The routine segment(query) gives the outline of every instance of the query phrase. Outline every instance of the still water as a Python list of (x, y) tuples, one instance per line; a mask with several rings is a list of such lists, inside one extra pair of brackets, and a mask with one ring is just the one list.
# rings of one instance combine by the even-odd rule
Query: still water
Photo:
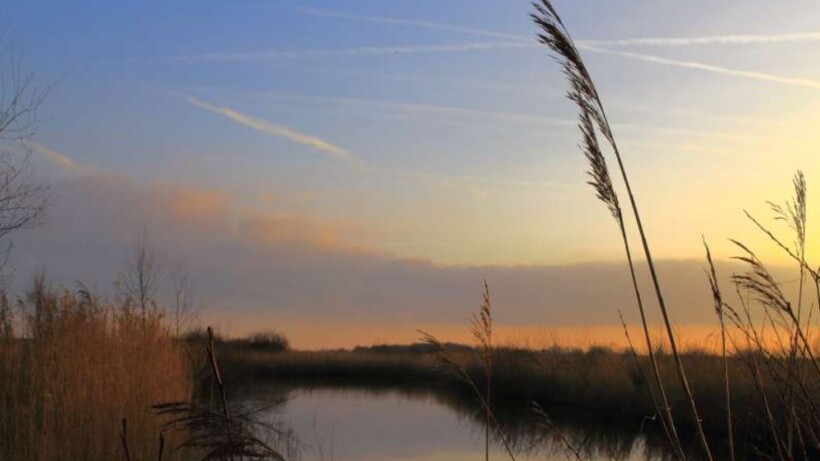
[[(476, 461), (484, 460), (484, 429), (478, 409), (426, 392), (338, 388), (295, 388), (255, 387), (244, 392), (242, 398), (245, 406), (261, 408), (267, 406), (260, 414), (263, 419), (292, 434), (295, 442), (290, 444), (288, 459), (311, 461)], [(595, 428), (581, 426), (567, 427), (556, 425), (545, 427), (527, 412), (527, 416), (505, 417), (501, 424), (516, 459), (521, 461), (579, 459), (572, 451), (577, 450), (581, 459), (602, 461), (625, 460), (641, 461), (666, 459), (661, 443), (636, 431), (623, 431), (613, 427)], [(495, 437), (490, 444), (491, 460), (510, 460), (500, 439)], [(279, 447), (287, 446), (279, 440)]]

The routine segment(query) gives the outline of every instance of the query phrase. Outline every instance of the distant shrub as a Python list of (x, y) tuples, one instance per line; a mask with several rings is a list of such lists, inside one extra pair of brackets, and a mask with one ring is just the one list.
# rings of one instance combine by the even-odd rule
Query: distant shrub
[[(208, 342), (208, 334), (207, 329), (203, 328), (195, 328), (186, 332), (182, 335), (182, 339), (186, 342), (190, 343), (205, 344)], [(214, 333), (214, 339), (216, 343), (220, 343), (224, 342), (223, 338), (218, 333)]]
[(592, 355), (610, 355), (614, 353), (613, 349), (608, 346), (596, 345), (598, 346), (592, 346), (588, 349), (587, 354)]
[[(369, 346), (358, 346), (353, 349), (354, 352), (386, 354), (417, 353), (432, 353), (437, 351), (436, 346), (421, 342), (417, 342), (409, 345), (393, 344), (380, 344)], [(455, 343), (448, 342), (443, 344), (447, 349), (453, 352), (469, 352), (473, 350), (471, 346)]]
[(244, 342), (248, 348), (255, 349), (262, 349), (272, 351), (285, 351), (290, 350), (290, 345), (288, 340), (282, 333), (272, 332), (257, 332), (250, 334)]

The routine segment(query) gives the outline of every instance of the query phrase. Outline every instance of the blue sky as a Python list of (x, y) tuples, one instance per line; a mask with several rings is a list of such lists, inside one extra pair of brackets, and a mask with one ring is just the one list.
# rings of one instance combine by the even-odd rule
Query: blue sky
[[(414, 261), (445, 267), (528, 267), (620, 261), (622, 257), (614, 224), (586, 185), (572, 106), (562, 98), (565, 86), (557, 66), (534, 41), (527, 0), (383, 1), (65, 2), (12, 1), (0, 6), (0, 17), (24, 67), (44, 83), (57, 82), (42, 107), (35, 149), (37, 171), (55, 187), (54, 218), (38, 235), (55, 234), (50, 254), (30, 235), (21, 244), (38, 255), (21, 254), (28, 267), (66, 265), (73, 246), (91, 233), (125, 255), (138, 229), (148, 227), (160, 245), (176, 241), (180, 226), (153, 225), (150, 209), (126, 227), (117, 213), (100, 217), (94, 230), (63, 222), (91, 203), (81, 192), (139, 202), (149, 196), (163, 204), (181, 202), (164, 211), (182, 220), (231, 221), (230, 235), (214, 234), (240, 248), (252, 241), (313, 247), (325, 252), (352, 251), (385, 261)], [(725, 237), (755, 238), (740, 210), (766, 211), (764, 200), (785, 198), (793, 170), (803, 167), (811, 185), (818, 166), (820, 106), (820, 6), (815, 2), (748, 2), (564, 1), (555, 3), (579, 44), (599, 85), (631, 171), (657, 255), (669, 259), (701, 258), (701, 233), (711, 237), (722, 259), (731, 256)], [(274, 227), (248, 233), (249, 215)], [(87, 277), (102, 277), (112, 269), (96, 264)], [(220, 215), (217, 219), (198, 216), (206, 210)], [(66, 236), (65, 228), (82, 236)]]

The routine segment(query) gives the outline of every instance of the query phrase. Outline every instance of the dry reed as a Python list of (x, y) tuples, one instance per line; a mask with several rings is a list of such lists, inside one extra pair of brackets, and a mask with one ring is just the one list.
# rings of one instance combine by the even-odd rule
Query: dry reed
[(582, 136), (582, 150), (590, 165), (590, 183), (596, 191), (597, 197), (605, 203), (619, 227), (629, 267), (647, 345), (662, 407), (657, 410), (665, 430), (670, 436), (670, 443), (678, 459), (683, 459), (683, 452), (666, 394), (654, 356), (641, 295), (637, 281), (623, 214), (614, 188), (606, 161), (597, 138), (596, 131), (600, 132), (614, 153), (646, 258), (657, 299), (667, 332), (667, 337), (676, 365), (679, 382), (686, 395), (702, 448), (707, 459), (712, 460), (711, 451), (702, 426), (680, 355), (646, 235), (644, 231), (639, 211), (621, 155), (597, 89), (586, 66), (567, 29), (549, 0), (542, 0), (534, 5), (536, 11), (532, 18), (541, 31), (538, 35), (539, 41), (551, 49), (555, 58), (561, 65), (570, 87), (566, 96), (577, 105), (579, 112), (579, 126)]
[[(51, 290), (40, 275), (28, 297), (19, 302), (24, 328), (0, 341), (0, 407), (0, 460), (40, 461), (73, 459), (94, 460), (123, 459), (126, 442), (129, 458), (136, 460), (155, 459), (161, 422), (151, 412), (150, 406), (156, 402), (189, 398), (192, 391), (190, 366), (181, 348), (174, 340), (159, 314), (144, 319), (127, 304), (118, 304), (98, 299), (82, 286), (77, 292)], [(180, 459), (181, 453), (165, 459)]]

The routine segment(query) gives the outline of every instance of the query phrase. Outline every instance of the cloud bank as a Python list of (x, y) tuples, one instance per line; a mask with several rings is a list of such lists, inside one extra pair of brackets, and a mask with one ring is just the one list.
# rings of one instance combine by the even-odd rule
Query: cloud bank
[[(618, 324), (617, 309), (635, 321), (633, 300), (626, 268), (623, 263), (590, 263), (561, 266), (444, 266), (421, 260), (399, 259), (370, 245), (372, 232), (355, 223), (322, 220), (303, 215), (287, 214), (240, 206), (239, 201), (222, 191), (155, 181), (143, 183), (113, 174), (78, 176), (53, 184), (59, 198), (52, 208), (48, 225), (16, 236), (14, 254), (17, 270), (14, 287), (21, 294), (33, 272), (45, 269), (50, 280), (71, 287), (79, 280), (105, 291), (129, 258), (130, 251), (145, 228), (161, 258), (169, 266), (181, 261), (188, 267), (208, 316), (229, 322), (234, 333), (285, 326), (310, 337), (292, 337), (296, 344), (335, 346), (344, 335), (373, 339), (373, 324), (384, 325), (384, 341), (390, 341), (390, 332), (403, 328), (411, 333), (427, 325), (465, 326), (479, 301), (481, 282), (486, 278), (492, 290), (497, 322), (510, 326), (556, 325), (567, 327), (612, 327)], [(713, 311), (701, 261), (658, 261), (658, 267), (675, 322), (686, 324), (712, 323)], [(639, 267), (647, 296), (651, 293), (644, 267)], [(740, 269), (738, 265), (718, 267), (724, 275)]]

